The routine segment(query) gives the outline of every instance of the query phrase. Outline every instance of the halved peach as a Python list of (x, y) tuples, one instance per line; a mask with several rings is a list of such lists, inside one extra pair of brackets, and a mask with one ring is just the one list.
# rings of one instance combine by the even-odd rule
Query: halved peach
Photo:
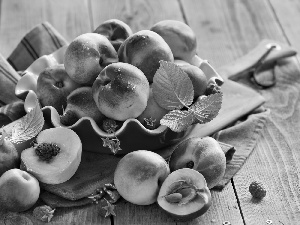
[(74, 175), (77, 170), (81, 160), (82, 146), (81, 140), (76, 133), (72, 130), (67, 128), (60, 127), (46, 129), (40, 132), (36, 139), (37, 144), (34, 146), (24, 150), (21, 154), (21, 158), (23, 166), (25, 170), (33, 175), (41, 182), (49, 184), (57, 184), (62, 183), (70, 179)]
[(212, 137), (207, 136), (205, 137), (191, 137), (184, 140), (179, 143), (175, 148), (170, 158), (169, 162), (170, 170), (173, 171), (183, 168), (188, 168), (196, 170), (202, 174), (205, 178), (209, 189), (213, 188), (214, 186), (218, 185), (224, 176), (226, 168), (226, 158), (224, 153), (218, 142)]
[(210, 191), (207, 186), (206, 181), (203, 175), (197, 171), (192, 169), (186, 168), (182, 168), (184, 169), (179, 169), (173, 172), (166, 178), (161, 187), (157, 200), (159, 206), (168, 214), (176, 220), (183, 221), (191, 220), (196, 218), (202, 215), (207, 211), (211, 204), (211, 195)]

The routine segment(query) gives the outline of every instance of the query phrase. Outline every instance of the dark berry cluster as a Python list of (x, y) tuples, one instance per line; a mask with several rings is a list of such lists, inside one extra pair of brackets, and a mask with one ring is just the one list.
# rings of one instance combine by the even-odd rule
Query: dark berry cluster
[(60, 148), (57, 144), (53, 143), (39, 143), (35, 148), (35, 152), (39, 157), (42, 161), (44, 161), (48, 162), (60, 152)]
[(77, 115), (76, 115), (74, 111), (70, 110), (69, 110), (64, 113), (64, 114), (60, 116), (60, 123), (66, 126), (70, 126), (76, 123), (79, 119)]
[(262, 183), (255, 181), (251, 183), (249, 187), (249, 191), (254, 198), (261, 199), (265, 197), (266, 195), (266, 190), (263, 185)]

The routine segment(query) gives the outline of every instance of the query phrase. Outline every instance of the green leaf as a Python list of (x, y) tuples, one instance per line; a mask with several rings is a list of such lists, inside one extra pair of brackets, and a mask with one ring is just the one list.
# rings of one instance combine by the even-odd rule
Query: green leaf
[(221, 108), (222, 102), (222, 94), (221, 92), (219, 93), (213, 94), (206, 96), (200, 96), (195, 103), (191, 106), (190, 107), (188, 111), (193, 113), (193, 114), (197, 121), (198, 122), (202, 124), (209, 122), (217, 116)]
[(38, 102), (37, 100), (36, 102), (36, 106), (28, 113), (17, 122), (14, 126), (12, 130), (11, 136), (9, 138), (10, 141), (14, 143), (20, 143), (30, 139), (34, 137), (42, 130), (44, 123), (44, 119), (42, 111)]
[(161, 125), (164, 125), (168, 127), (173, 131), (176, 132), (180, 132), (188, 128), (194, 121), (194, 117), (192, 112), (180, 110), (173, 110), (166, 114), (160, 121)]
[(222, 102), (222, 92), (214, 94), (207, 96), (200, 96), (195, 103), (188, 108), (188, 110), (173, 110), (166, 114), (160, 121), (161, 125), (165, 125), (175, 132), (180, 132), (186, 129), (191, 125), (195, 123), (199, 123), (202, 124), (206, 123), (210, 121), (217, 116), (221, 108)]
[(186, 106), (186, 107), (192, 104), (194, 95), (194, 91), (192, 82), (186, 73), (178, 66), (172, 62), (160, 61), (160, 66), (155, 75), (153, 79), (153, 86), (152, 84), (153, 90), (154, 98), (160, 106), (168, 110), (180, 109)]

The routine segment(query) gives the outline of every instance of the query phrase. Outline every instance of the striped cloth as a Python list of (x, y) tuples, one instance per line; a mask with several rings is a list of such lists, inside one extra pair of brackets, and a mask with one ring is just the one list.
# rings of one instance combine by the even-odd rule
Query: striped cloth
[(0, 98), (0, 127), (23, 116), (25, 113), (22, 101), (15, 96), (15, 87), (22, 74), (22, 71), (26, 70), (33, 62), (41, 56), (49, 54), (67, 44), (67, 42), (53, 26), (47, 22), (43, 22), (35, 27), (26, 34), (8, 58), (6, 59), (0, 54), (0, 89), (1, 93)]
[(49, 54), (53, 52), (63, 46), (67, 44), (67, 41), (63, 38), (59, 32), (52, 27), (52, 25), (47, 22), (44, 22), (33, 28), (30, 32), (25, 35), (15, 49), (8, 58), (7, 60), (12, 67), (17, 71), (21, 71), (26, 69), (37, 59), (41, 56)]

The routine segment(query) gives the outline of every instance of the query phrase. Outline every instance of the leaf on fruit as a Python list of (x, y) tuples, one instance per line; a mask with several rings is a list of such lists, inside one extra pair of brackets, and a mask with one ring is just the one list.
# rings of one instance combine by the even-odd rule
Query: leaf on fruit
[(218, 93), (206, 96), (200, 96), (197, 100), (189, 109), (190, 113), (191, 111), (199, 124), (203, 124), (209, 122), (217, 116), (221, 108), (222, 102), (222, 93), (220, 92)]
[(185, 110), (186, 111), (177, 110), (173, 110), (168, 113), (160, 120), (160, 124), (169, 127), (172, 131), (176, 132), (180, 132), (186, 129), (192, 124), (193, 124), (195, 118), (194, 117), (192, 112)]
[(214, 94), (207, 96), (200, 96), (195, 103), (188, 107), (188, 110), (173, 110), (166, 114), (160, 121), (161, 125), (165, 125), (175, 132), (180, 132), (186, 130), (191, 124), (198, 123), (203, 124), (209, 122), (217, 116), (221, 108), (222, 102), (222, 92)]
[(44, 120), (43, 114), (39, 104), (37, 100), (34, 108), (17, 122), (14, 126), (12, 130), (11, 136), (9, 138), (10, 141), (14, 143), (20, 143), (30, 139), (36, 136), (42, 129), (45, 121)]
[(175, 64), (171, 62), (163, 61), (161, 59), (159, 68), (156, 72), (153, 79), (153, 91), (154, 97), (158, 104), (162, 107), (168, 110), (172, 110), (179, 109), (183, 108), (184, 106), (188, 106), (192, 104), (194, 95), (194, 91), (192, 82), (188, 76), (180, 67)]

